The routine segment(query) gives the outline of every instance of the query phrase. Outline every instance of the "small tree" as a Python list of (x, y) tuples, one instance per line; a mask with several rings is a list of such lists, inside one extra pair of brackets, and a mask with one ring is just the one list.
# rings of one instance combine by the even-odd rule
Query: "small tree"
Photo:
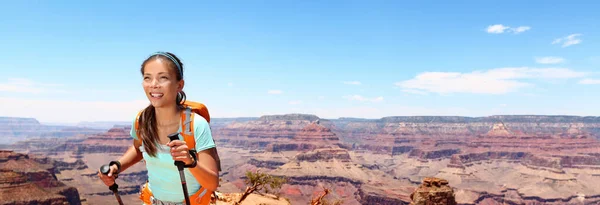
[(333, 202), (329, 202), (328, 200), (324, 199), (325, 196), (330, 193), (330, 190), (326, 188), (325, 188), (323, 193), (319, 196), (311, 200), (310, 205), (340, 205), (344, 202), (341, 200), (337, 200)]
[(271, 175), (257, 171), (256, 172), (246, 171), (246, 177), (245, 182), (248, 186), (243, 194), (236, 204), (240, 203), (250, 194), (255, 192), (262, 193), (273, 193), (274, 190), (281, 188), (282, 185), (287, 182), (287, 179)]

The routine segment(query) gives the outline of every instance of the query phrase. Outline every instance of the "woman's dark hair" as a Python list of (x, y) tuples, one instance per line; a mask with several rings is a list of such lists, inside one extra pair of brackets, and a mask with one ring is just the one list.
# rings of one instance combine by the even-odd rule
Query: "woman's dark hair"
[[(157, 145), (159, 141), (158, 133), (157, 128), (157, 121), (155, 115), (155, 109), (153, 105), (149, 104), (142, 112), (139, 121), (135, 122), (139, 124), (138, 128), (135, 132), (138, 133), (138, 138), (141, 138), (146, 152), (151, 156), (156, 157)], [(176, 73), (176, 78), (178, 81), (183, 79), (183, 64), (178, 57), (171, 53), (167, 52), (159, 52), (152, 55), (145, 60), (142, 64), (140, 70), (142, 75), (144, 75), (144, 69), (147, 63), (153, 60), (160, 59), (171, 69)], [(186, 96), (185, 92), (181, 91), (177, 94), (176, 103), (179, 109), (183, 108), (183, 104), (186, 100)]]

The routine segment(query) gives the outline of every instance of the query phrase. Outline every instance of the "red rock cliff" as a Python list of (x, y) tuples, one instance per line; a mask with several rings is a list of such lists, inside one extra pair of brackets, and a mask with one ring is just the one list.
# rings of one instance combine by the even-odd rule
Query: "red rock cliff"
[(27, 155), (15, 153), (11, 151), (0, 151), (0, 198), (4, 204), (13, 204), (17, 205), (34, 204), (48, 204), (55, 205), (72, 204), (76, 205), (81, 204), (78, 191), (76, 188), (66, 186), (62, 183), (56, 180), (53, 166), (48, 164), (41, 164), (32, 159)]
[(455, 199), (454, 191), (448, 184), (448, 180), (437, 178), (429, 177), (424, 179), (421, 185), (410, 195), (411, 201), (410, 205), (456, 205), (457, 203)]

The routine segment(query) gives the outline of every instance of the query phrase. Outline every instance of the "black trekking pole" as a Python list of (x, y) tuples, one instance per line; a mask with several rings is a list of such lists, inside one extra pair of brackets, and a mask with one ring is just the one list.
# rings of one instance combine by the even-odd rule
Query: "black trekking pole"
[[(184, 167), (184, 162), (180, 161), (176, 161), (173, 163), (177, 166), (179, 173), (180, 177), (183, 191), (184, 193), (186, 204), (189, 205), (191, 204), (189, 198), (186, 182), (185, 176), (183, 171)], [(179, 138), (179, 133), (173, 133), (168, 136), (170, 140), (171, 141), (178, 140)]]
[[(116, 182), (108, 188), (112, 191), (114, 191), (113, 192), (119, 203), (119, 205), (123, 205), (123, 203), (120, 196), (118, 192), (118, 186)], [(103, 165), (100, 169), (102, 174), (106, 175), (108, 174), (110, 170), (110, 166), (108, 165)], [(115, 179), (117, 178), (117, 175), (116, 174)]]

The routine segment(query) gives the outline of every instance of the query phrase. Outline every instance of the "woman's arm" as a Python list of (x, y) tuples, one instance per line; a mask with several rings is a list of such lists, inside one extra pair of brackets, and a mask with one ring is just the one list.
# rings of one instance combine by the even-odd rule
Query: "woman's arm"
[[(137, 146), (133, 145), (129, 147), (129, 148), (123, 155), (122, 157), (117, 160), (121, 163), (121, 168), (120, 173), (124, 172), (126, 169), (134, 165), (143, 159), (143, 156), (141, 152), (138, 148)], [(116, 169), (116, 165), (112, 165), (115, 166)]]
[(189, 168), (191, 173), (192, 173), (197, 181), (205, 188), (212, 192), (216, 190), (219, 184), (219, 179), (218, 170), (215, 153), (215, 148), (211, 148), (197, 153), (197, 165), (193, 168)]

